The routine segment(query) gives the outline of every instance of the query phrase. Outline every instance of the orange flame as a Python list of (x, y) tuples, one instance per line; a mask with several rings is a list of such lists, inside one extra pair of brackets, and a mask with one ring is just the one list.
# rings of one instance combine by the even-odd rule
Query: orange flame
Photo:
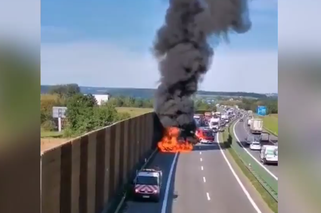
[(179, 128), (175, 127), (169, 127), (168, 129), (167, 127), (165, 134), (160, 142), (158, 142), (158, 148), (159, 148), (161, 152), (169, 152), (171, 153), (182, 152), (186, 153), (192, 151), (193, 149), (193, 145), (187, 141), (183, 140), (179, 140), (180, 131)]

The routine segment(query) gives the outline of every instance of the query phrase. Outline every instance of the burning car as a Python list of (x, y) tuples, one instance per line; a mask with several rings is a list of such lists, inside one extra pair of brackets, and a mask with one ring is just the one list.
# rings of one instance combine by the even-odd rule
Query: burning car
[(214, 138), (214, 133), (211, 129), (207, 128), (201, 128), (197, 129), (197, 130), (195, 134), (197, 138), (198, 138), (200, 143), (205, 144), (210, 144), (214, 143), (215, 137)]
[(189, 152), (193, 150), (193, 144), (197, 144), (194, 136), (190, 136), (193, 134), (191, 133), (187, 133), (180, 129), (176, 127), (170, 127), (166, 129), (162, 138), (158, 143), (158, 147), (161, 152), (169, 152), (173, 153), (180, 152)]

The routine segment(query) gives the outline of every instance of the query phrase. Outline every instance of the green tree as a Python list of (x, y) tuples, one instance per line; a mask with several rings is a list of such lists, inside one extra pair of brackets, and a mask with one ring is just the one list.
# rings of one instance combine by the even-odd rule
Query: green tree
[(267, 113), (269, 114), (274, 113), (278, 113), (278, 100), (274, 98), (266, 98), (262, 99), (242, 99), (242, 101), (239, 105), (240, 108), (247, 110), (251, 110), (256, 113), (258, 105), (259, 106), (266, 106), (267, 108)]
[(80, 134), (100, 128), (106, 126), (111, 125), (111, 124), (120, 120), (126, 119), (131, 116), (127, 113), (118, 113), (114, 105), (110, 104), (105, 104), (101, 106), (97, 105), (95, 97), (91, 95), (76, 94), (69, 99), (67, 103), (67, 110), (66, 114), (68, 122), (68, 127), (67, 134)]
[(197, 112), (198, 111), (216, 111), (216, 107), (214, 103), (208, 103), (202, 100), (197, 100), (194, 102), (194, 106)]
[(61, 97), (66, 98), (66, 99), (71, 97), (76, 94), (79, 94), (80, 92), (80, 87), (76, 84), (66, 84), (64, 85), (56, 85), (51, 88), (49, 92), (51, 94), (57, 94)]
[(77, 133), (81, 133), (93, 130), (96, 126), (96, 122), (94, 116), (94, 107), (97, 106), (96, 101), (92, 95), (75, 94), (75, 95), (70, 98), (67, 103), (67, 109), (66, 116), (68, 120), (69, 127), (73, 132)]
[(115, 122), (119, 120), (119, 116), (116, 109), (111, 105), (106, 105), (102, 107), (95, 107), (94, 110), (94, 115), (93, 117), (95, 121), (95, 127), (102, 127), (110, 125)]
[(106, 104), (109, 105), (113, 105), (115, 107), (120, 107), (124, 106), (124, 103), (121, 97), (111, 97)]

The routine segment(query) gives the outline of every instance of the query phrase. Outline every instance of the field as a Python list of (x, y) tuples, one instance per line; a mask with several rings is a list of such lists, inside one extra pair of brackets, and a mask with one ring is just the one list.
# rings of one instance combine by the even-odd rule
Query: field
[(45, 131), (41, 130), (41, 152), (43, 152), (47, 150), (52, 149), (52, 148), (60, 145), (69, 141), (71, 139), (67, 138), (63, 138), (63, 132)]
[(264, 128), (268, 130), (277, 135), (278, 135), (278, 114), (273, 114), (269, 115), (263, 117)]
[(58, 138), (62, 137), (63, 133), (63, 132), (47, 131), (42, 131), (41, 129), (41, 138)]
[(118, 112), (123, 113), (129, 113), (131, 117), (133, 117), (143, 114), (150, 112), (154, 111), (153, 110), (152, 108), (142, 108), (126, 107), (118, 107), (116, 108)]

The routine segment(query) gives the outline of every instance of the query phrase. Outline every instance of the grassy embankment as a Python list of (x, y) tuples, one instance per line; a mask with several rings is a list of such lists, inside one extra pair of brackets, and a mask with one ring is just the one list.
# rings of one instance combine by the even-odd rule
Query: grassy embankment
[(129, 113), (131, 117), (133, 117), (143, 114), (150, 112), (154, 111), (153, 110), (152, 108), (142, 108), (126, 107), (116, 107), (117, 111), (121, 113)]
[(263, 118), (264, 128), (269, 131), (275, 134), (276, 135), (278, 135), (278, 114), (272, 114), (270, 115), (264, 116)]

